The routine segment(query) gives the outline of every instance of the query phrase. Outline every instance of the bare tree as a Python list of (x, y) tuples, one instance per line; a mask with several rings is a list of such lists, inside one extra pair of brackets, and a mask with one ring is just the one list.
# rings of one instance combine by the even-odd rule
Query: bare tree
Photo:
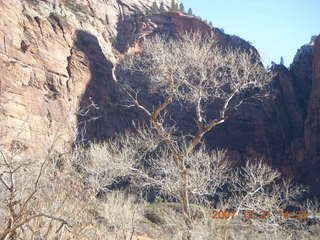
[[(191, 176), (193, 169), (189, 163), (191, 158), (196, 159), (193, 163), (200, 160), (194, 152), (195, 147), (200, 143), (204, 135), (218, 125), (224, 123), (227, 118), (230, 109), (237, 109), (245, 100), (238, 95), (249, 89), (261, 89), (268, 85), (271, 78), (270, 74), (264, 69), (256, 54), (250, 50), (244, 51), (237, 49), (228, 49), (219, 47), (210, 36), (199, 33), (188, 33), (176, 39), (170, 39), (164, 36), (156, 36), (143, 42), (141, 46), (141, 52), (127, 57), (122, 63), (123, 69), (134, 72), (141, 72), (147, 76), (153, 89), (163, 96), (163, 102), (153, 110), (146, 108), (139, 97), (138, 92), (130, 88), (130, 83), (125, 82), (130, 100), (128, 107), (137, 107), (143, 111), (149, 116), (152, 127), (166, 146), (166, 167), (166, 171), (175, 172), (175, 181), (180, 184), (170, 185), (175, 194), (181, 202), (186, 225), (190, 230), (192, 225), (189, 203), (189, 196), (193, 190), (190, 185), (193, 180)], [(197, 133), (189, 139), (184, 139), (185, 144), (181, 144), (181, 139), (176, 138), (175, 126), (169, 128), (163, 113), (167, 113), (168, 107), (174, 102), (186, 103), (195, 108)], [(210, 101), (216, 98), (222, 100), (223, 104), (216, 119), (208, 119), (205, 114)], [(257, 97), (256, 91), (250, 91), (254, 93), (248, 97)], [(183, 238), (190, 239), (190, 232)]]
[[(291, 180), (280, 178), (280, 173), (263, 162), (263, 159), (254, 159), (247, 162), (245, 166), (236, 170), (232, 180), (232, 187), (231, 191), (232, 195), (227, 205), (232, 209), (235, 209), (233, 216), (239, 216), (245, 221), (248, 226), (258, 232), (262, 233), (266, 239), (276, 238), (289, 239), (298, 231), (305, 227), (302, 221), (307, 219), (307, 213), (301, 210), (294, 213), (289, 213), (295, 215), (296, 221), (290, 221), (289, 214), (287, 207), (292, 205), (303, 206), (296, 201), (307, 189), (301, 186), (295, 186)], [(230, 225), (231, 217), (226, 221), (226, 225)]]
[[(150, 116), (152, 127), (156, 129), (160, 133), (165, 135), (166, 130), (160, 120), (160, 115), (175, 101), (184, 101), (191, 105), (195, 108), (197, 118), (196, 123), (198, 127), (198, 132), (192, 139), (187, 146), (186, 153), (190, 153), (201, 140), (204, 134), (216, 126), (223, 123), (228, 117), (226, 114), (231, 109), (235, 109), (243, 103), (244, 99), (236, 98), (237, 95), (251, 88), (263, 88), (269, 83), (271, 76), (263, 67), (255, 54), (251, 51), (246, 52), (236, 49), (224, 49), (220, 47), (208, 36), (204, 36), (199, 33), (185, 34), (179, 39), (172, 40), (159, 36), (144, 41), (142, 45), (142, 50), (140, 53), (127, 57), (122, 66), (130, 71), (139, 71), (144, 73), (148, 76), (152, 86), (164, 96), (164, 101), (153, 111), (149, 110), (140, 103), (137, 95), (130, 93), (132, 106), (138, 107)], [(208, 103), (215, 98), (220, 98), (223, 102), (223, 106), (220, 110), (220, 115), (215, 119), (207, 119), (204, 114)], [(256, 93), (249, 97), (257, 97)]]
[[(228, 178), (228, 173), (229, 169), (226, 160), (226, 151), (219, 151), (209, 152), (203, 147), (198, 150), (191, 153), (184, 157), (184, 164), (186, 164), (188, 181), (181, 177), (181, 166), (177, 165), (176, 161), (169, 148), (163, 142), (162, 138), (154, 131), (148, 128), (139, 128), (134, 132), (128, 132), (114, 139), (105, 142), (101, 144), (93, 144), (87, 149), (79, 149), (75, 152), (73, 163), (91, 186), (95, 186), (96, 191), (100, 191), (114, 183), (121, 177), (130, 177), (131, 183), (135, 190), (143, 190), (154, 189), (159, 190), (159, 194), (169, 197), (182, 203), (184, 208), (182, 212), (185, 222), (185, 230), (188, 234), (192, 228), (193, 222), (193, 212), (189, 203), (206, 203), (207, 197), (214, 196), (217, 190), (225, 183)], [(180, 149), (176, 145), (175, 149)]]
[[(36, 163), (29, 160), (24, 161), (13, 159), (14, 153), (9, 154), (9, 158), (4, 152), (0, 151), (0, 184), (1, 194), (0, 193), (1, 204), (0, 211), (3, 218), (1, 221), (4, 227), (0, 233), (0, 240), (15, 239), (17, 232), (22, 230), (34, 220), (40, 218), (46, 218), (60, 223), (60, 226), (57, 231), (59, 232), (64, 226), (70, 226), (66, 220), (52, 215), (37, 211), (34, 205), (35, 199), (41, 186), (40, 182), (44, 169), (46, 165), (46, 161), (43, 161), (38, 167)], [(35, 174), (30, 173), (33, 171), (39, 171)]]

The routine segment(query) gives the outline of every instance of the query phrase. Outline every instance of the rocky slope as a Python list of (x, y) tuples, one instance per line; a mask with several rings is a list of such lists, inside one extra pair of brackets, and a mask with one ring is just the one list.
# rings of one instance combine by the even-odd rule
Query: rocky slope
[[(2, 75), (0, 79), (0, 143), (4, 148), (18, 151), (28, 156), (44, 156), (48, 150), (60, 153), (67, 152), (77, 136), (80, 140), (102, 140), (131, 127), (132, 121), (145, 118), (140, 112), (122, 107), (120, 94), (114, 72), (115, 63), (125, 54), (138, 50), (140, 40), (158, 33), (177, 36), (187, 30), (198, 30), (211, 33), (218, 43), (226, 47), (236, 47), (255, 50), (249, 43), (235, 36), (229, 36), (195, 18), (177, 13), (162, 13), (143, 18), (135, 13), (146, 11), (154, 1), (146, 0), (67, 0), (0, 0), (0, 67)], [(249, 101), (242, 106), (238, 114), (207, 136), (207, 141), (211, 146), (226, 147), (233, 153), (234, 158), (241, 162), (245, 155), (264, 155), (268, 161), (288, 174), (293, 174), (308, 183), (318, 183), (319, 179), (316, 173), (319, 169), (320, 139), (320, 36), (313, 45), (302, 47), (289, 70), (282, 66), (276, 66), (272, 69), (278, 74), (274, 80), (274, 97), (261, 102)], [(180, 119), (186, 128), (190, 126), (190, 116), (181, 114)]]

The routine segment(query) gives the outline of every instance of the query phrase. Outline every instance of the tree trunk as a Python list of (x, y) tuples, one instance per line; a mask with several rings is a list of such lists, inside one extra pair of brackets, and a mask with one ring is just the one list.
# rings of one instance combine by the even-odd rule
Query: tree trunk
[(182, 239), (185, 240), (191, 240), (192, 221), (191, 217), (189, 201), (188, 188), (187, 190), (188, 184), (188, 178), (187, 169), (183, 169), (182, 173), (181, 174), (182, 181), (181, 198), (182, 210), (185, 224), (186, 228), (185, 232), (183, 234)]

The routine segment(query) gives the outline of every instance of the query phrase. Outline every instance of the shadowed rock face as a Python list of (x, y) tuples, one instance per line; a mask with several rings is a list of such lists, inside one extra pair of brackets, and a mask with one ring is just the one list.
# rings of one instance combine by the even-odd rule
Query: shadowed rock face
[(320, 135), (319, 131), (320, 117), (319, 113), (320, 105), (320, 69), (320, 35), (313, 45), (305, 45), (299, 50), (296, 57), (289, 70), (282, 66), (277, 65), (272, 68), (276, 75), (273, 81), (273, 90), (275, 94), (275, 99), (267, 99), (262, 103), (245, 103), (236, 116), (215, 132), (208, 134), (209, 142), (219, 146), (226, 147), (241, 153), (247, 153), (262, 154), (266, 157), (268, 162), (272, 163), (276, 167), (282, 170), (286, 175), (295, 176), (298, 181), (310, 186), (313, 194), (320, 194), (319, 184), (320, 158)]
[(320, 178), (319, 174), (320, 168), (320, 34), (315, 42), (313, 51), (312, 72), (312, 83), (311, 94), (308, 103), (307, 115), (305, 123), (305, 132), (304, 136), (305, 144), (305, 161), (300, 163), (301, 166), (305, 165), (309, 167), (302, 173), (305, 178), (307, 183), (311, 183), (315, 190), (320, 194), (319, 183), (320, 185)]
[(309, 157), (318, 161), (320, 160), (320, 137), (319, 139), (320, 133), (320, 35), (315, 41), (313, 58), (312, 67), (312, 84), (311, 93), (308, 104), (307, 116), (305, 126), (305, 136), (306, 150)]
[[(76, 33), (76, 39), (74, 43), (74, 48), (82, 54), (84, 54), (87, 61), (88, 70), (90, 73), (90, 78), (85, 87), (85, 91), (82, 95), (79, 104), (80, 113), (77, 116), (77, 127), (81, 134), (78, 137), (78, 141), (92, 141), (99, 142), (104, 140), (124, 131), (124, 130), (132, 128), (132, 121), (143, 121), (143, 117), (136, 109), (129, 109), (123, 106), (122, 105), (124, 96), (121, 92), (112, 72), (113, 64), (107, 59), (103, 53), (97, 38), (88, 32), (77, 30)], [(82, 61), (76, 56), (72, 60), (76, 63)], [(72, 70), (77, 72), (77, 67)]]
[[(43, 157), (50, 148), (60, 153), (66, 152), (77, 137), (76, 133), (80, 130), (80, 140), (101, 141), (132, 127), (132, 120), (145, 120), (143, 113), (134, 109), (128, 109), (121, 106), (123, 98), (114, 77), (113, 69), (118, 59), (127, 53), (139, 50), (139, 41), (159, 33), (177, 37), (186, 31), (201, 31), (210, 34), (223, 47), (236, 47), (257, 52), (249, 43), (235, 36), (226, 35), (195, 18), (177, 13), (169, 13), (155, 14), (144, 20), (128, 17), (138, 9), (142, 10), (151, 5), (153, 1), (113, 0), (108, 1), (96, 0), (63, 1), (59, 0), (11, 0), (0, 2), (0, 68), (2, 74), (0, 80), (0, 145), (7, 149), (15, 149), (29, 156)], [(246, 155), (265, 155), (266, 160), (289, 175), (294, 175), (315, 187), (312, 190), (317, 191), (320, 147), (320, 39), (319, 36), (314, 45), (304, 47), (289, 70), (281, 66), (275, 66), (274, 70), (277, 74), (274, 80), (274, 97), (261, 102), (257, 101), (248, 101), (240, 108), (238, 113), (206, 136), (206, 140), (209, 146), (228, 148), (236, 161), (242, 162)], [(176, 117), (185, 129), (193, 127), (192, 112), (183, 110), (178, 106), (172, 106)], [(159, 98), (147, 92), (144, 97), (149, 104), (159, 102)], [(132, 76), (137, 83), (143, 86), (142, 76)], [(214, 114), (214, 103), (209, 114)]]

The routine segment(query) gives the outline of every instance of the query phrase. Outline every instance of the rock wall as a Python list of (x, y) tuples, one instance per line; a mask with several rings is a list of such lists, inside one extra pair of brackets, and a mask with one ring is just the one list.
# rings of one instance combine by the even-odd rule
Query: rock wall
[(305, 132), (304, 136), (305, 142), (305, 157), (304, 162), (300, 162), (300, 166), (308, 166), (301, 174), (307, 183), (312, 183), (313, 189), (320, 195), (319, 183), (320, 185), (320, 178), (319, 174), (320, 170), (320, 34), (316, 40), (313, 47), (312, 77), (311, 95), (308, 102), (307, 115), (305, 123)]
[(307, 153), (307, 156), (320, 162), (320, 102), (320, 35), (316, 40), (314, 45), (314, 49), (312, 69), (312, 87), (311, 94), (309, 100), (307, 116), (305, 126), (305, 145)]
[[(116, 106), (114, 102), (117, 93), (112, 72), (113, 65), (117, 60), (117, 54), (112, 45), (117, 35), (117, 24), (123, 16), (132, 14), (139, 9), (143, 11), (151, 6), (152, 1), (114, 0), (107, 1), (101, 0), (12, 0), (8, 1), (0, 0), (0, 68), (2, 74), (0, 80), (0, 144), (3, 148), (25, 152), (29, 156), (42, 155), (54, 147), (57, 152), (65, 152), (74, 140), (80, 128), (83, 137), (98, 136), (102, 138), (113, 135), (118, 130), (126, 127), (131, 118), (121, 118), (121, 107)], [(98, 119), (96, 124), (92, 125), (93, 119)]]

